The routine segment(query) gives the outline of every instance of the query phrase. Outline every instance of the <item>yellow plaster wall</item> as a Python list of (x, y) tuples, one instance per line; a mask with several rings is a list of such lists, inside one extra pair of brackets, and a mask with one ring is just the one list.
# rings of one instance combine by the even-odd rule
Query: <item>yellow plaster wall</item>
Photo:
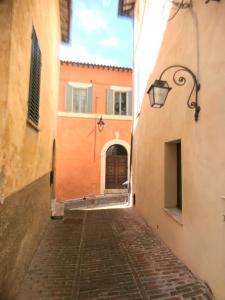
[[(147, 221), (184, 263), (198, 276), (209, 284), (217, 300), (225, 300), (225, 200), (220, 197), (225, 194), (225, 60), (225, 37), (224, 33), (225, 23), (225, 3), (212, 1), (207, 4), (202, 1), (194, 0), (192, 9), (182, 10), (172, 21), (168, 22), (153, 71), (149, 70), (149, 76), (146, 82), (146, 90), (153, 81), (158, 78), (163, 69), (174, 64), (180, 64), (189, 67), (194, 73), (199, 75), (199, 79), (201, 86), (199, 97), (201, 109), (199, 121), (194, 122), (194, 111), (187, 107), (186, 102), (190, 88), (190, 83), (185, 87), (174, 86), (168, 72), (165, 77), (173, 88), (169, 95), (163, 108), (159, 109), (151, 108), (147, 97), (145, 92), (141, 107), (141, 112), (134, 130), (133, 170), (133, 191), (136, 195), (136, 205)], [(182, 144), (182, 153), (183, 227), (164, 211), (165, 189), (164, 181), (165, 169), (164, 161), (165, 157), (165, 143), (180, 139)], [(153, 45), (155, 36), (143, 36), (136, 38), (135, 52), (140, 54), (143, 50), (139, 48), (141, 38), (142, 46), (150, 40)], [(149, 22), (147, 26), (155, 26), (148, 17), (148, 10), (143, 23)], [(134, 89), (138, 89), (137, 82), (134, 82)], [(144, 59), (148, 60), (152, 58), (146, 55)], [(139, 1), (137, 1), (136, 10), (138, 9)], [(136, 63), (134, 74), (138, 68)], [(141, 24), (140, 19), (136, 24)], [(143, 64), (140, 68), (146, 68)], [(138, 26), (136, 36), (138, 36)]]
[(0, 198), (1, 202), (3, 199), (4, 173), (4, 155), (3, 150), (5, 142), (5, 137), (4, 137), (7, 121), (6, 123), (7, 117), (6, 107), (7, 105), (8, 79), (9, 73), (9, 60), (10, 38), (11, 23), (12, 15), (12, 5), (11, 1), (5, 2), (0, 3), (0, 33), (1, 31), (0, 38), (0, 72), (1, 76), (0, 87), (0, 142)]
[[(11, 13), (11, 24), (10, 17), (3, 11), (4, 17), (1, 21), (0, 25), (3, 33), (2, 41), (4, 45), (0, 50), (4, 55), (6, 59), (1, 59), (1, 69), (4, 68), (6, 76), (1, 75), (4, 79), (1, 83), (1, 88), (4, 92), (1, 99), (5, 106), (3, 110), (4, 119), (6, 119), (6, 127), (4, 131), (4, 141), (5, 145), (1, 151), (4, 155), (4, 168), (1, 175), (2, 182), (2, 196), (6, 197), (12, 193), (20, 189), (50, 171), (51, 167), (52, 143), (55, 135), (56, 119), (56, 110), (58, 95), (59, 67), (58, 54), (58, 48), (60, 35), (59, 22), (59, 5), (57, 0), (41, 0), (35, 1), (23, 0), (4, 1), (0, 5), (2, 14), (2, 9), (8, 9)], [(32, 24), (34, 25), (42, 54), (41, 82), (40, 95), (40, 118), (39, 122), (40, 130), (38, 133), (26, 123), (30, 65), (31, 51), (31, 40)], [(3, 130), (1, 125), (0, 132), (2, 137)]]
[[(53, 142), (56, 131), (56, 117), (58, 98), (59, 68), (58, 49), (60, 38), (59, 1), (55, 0), (0, 0), (0, 7), (0, 132), (0, 254), (0, 299), (15, 299), (17, 292), (26, 273), (34, 253), (39, 243), (43, 231), (51, 215), (50, 206), (50, 179), (49, 173), (52, 168), (52, 154)], [(32, 24), (34, 25), (42, 54), (41, 82), (40, 87), (40, 109), (39, 132), (27, 124), (28, 97), (30, 72)]]

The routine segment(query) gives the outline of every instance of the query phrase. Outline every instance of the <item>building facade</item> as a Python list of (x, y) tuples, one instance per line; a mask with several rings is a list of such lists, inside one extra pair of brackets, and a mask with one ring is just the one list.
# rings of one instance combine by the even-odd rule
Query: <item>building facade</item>
[[(224, 153), (225, 145), (225, 86), (224, 82), (225, 72), (225, 38), (223, 33), (225, 25), (225, 1), (185, 1), (185, 5), (180, 6), (173, 1), (135, 0), (122, 0), (120, 4), (120, 14), (134, 15), (134, 108), (132, 178), (132, 192), (136, 202), (136, 207), (155, 231), (187, 266), (199, 277), (208, 283), (217, 300), (225, 300), (225, 187), (225, 157)], [(166, 88), (172, 88), (169, 92), (164, 106), (151, 104), (147, 92), (154, 82), (154, 100), (161, 99)], [(198, 114), (197, 123), (194, 117)], [(195, 103), (197, 96), (199, 104)], [(190, 100), (187, 104), (190, 95)]]
[(60, 99), (59, 103), (56, 159), (57, 163), (56, 167), (57, 171), (56, 176), (56, 192), (57, 200), (63, 200), (76, 198), (85, 196), (124, 191), (126, 187), (123, 183), (127, 181), (129, 177), (130, 145), (132, 112), (132, 73), (131, 69), (101, 65), (61, 62), (60, 89)]
[[(58, 96), (59, 68), (58, 49), (60, 38), (60, 25), (62, 25), (62, 36), (64, 41), (68, 40), (69, 18), (69, 1), (35, 0), (2, 0), (0, 4), (0, 87), (0, 213), (0, 299), (13, 299), (27, 269), (34, 252), (40, 240), (42, 231), (51, 215), (50, 200), (53, 189), (51, 183), (50, 174), (53, 169), (54, 142), (56, 134), (56, 120)], [(60, 13), (61, 12), (62, 22), (60, 23)], [(48, 19), (48, 26), (45, 25)]]

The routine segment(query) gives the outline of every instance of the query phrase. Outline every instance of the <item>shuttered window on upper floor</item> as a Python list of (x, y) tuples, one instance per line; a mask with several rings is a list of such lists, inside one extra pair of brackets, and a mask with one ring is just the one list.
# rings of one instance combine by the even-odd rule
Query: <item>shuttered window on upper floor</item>
[(65, 111), (68, 112), (87, 113), (91, 113), (92, 111), (92, 100), (93, 88), (91, 87), (84, 87), (77, 85), (77, 87), (72, 84), (68, 83), (66, 86), (65, 95)]
[(28, 120), (35, 124), (36, 125), (38, 125), (39, 121), (39, 114), (40, 90), (41, 68), (41, 52), (38, 41), (36, 33), (34, 27), (32, 29), (32, 41), (31, 54), (30, 75), (29, 87), (28, 108)]
[(108, 89), (107, 92), (106, 106), (107, 114), (114, 115), (132, 115), (132, 91), (117, 91), (113, 89)]

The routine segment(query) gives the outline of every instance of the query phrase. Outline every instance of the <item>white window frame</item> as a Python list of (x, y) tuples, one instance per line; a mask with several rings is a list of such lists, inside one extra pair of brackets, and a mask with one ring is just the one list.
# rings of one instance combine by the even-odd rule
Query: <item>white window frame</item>
[[(132, 91), (132, 88), (128, 87), (116, 86), (110, 86), (110, 88), (113, 92), (113, 115), (118, 116), (128, 116), (128, 92)], [(122, 93), (126, 92), (126, 114), (124, 115), (121, 114), (121, 110), (120, 113), (118, 114), (115, 113), (115, 93), (117, 92)], [(121, 96), (120, 99), (121, 101)], [(121, 109), (121, 104), (120, 107)]]
[(73, 82), (69, 81), (68, 84), (73, 87), (76, 88), (87, 88), (92, 87), (92, 84), (88, 83)]
[[(87, 113), (89, 112), (78, 111), (74, 111), (73, 108), (74, 104), (73, 100), (73, 96), (74, 88), (77, 89), (86, 89), (87, 91), (87, 96), (86, 100), (88, 100), (88, 88), (92, 87), (93, 85), (89, 83), (74, 82), (70, 81), (66, 83), (71, 86), (73, 88), (72, 90), (72, 94), (71, 105), (72, 109), (71, 113)], [(67, 95), (66, 96), (67, 98)]]

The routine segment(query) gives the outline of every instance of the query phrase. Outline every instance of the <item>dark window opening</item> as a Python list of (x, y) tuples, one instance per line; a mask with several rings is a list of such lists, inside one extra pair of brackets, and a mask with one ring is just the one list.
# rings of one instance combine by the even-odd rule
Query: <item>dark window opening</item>
[(177, 141), (173, 141), (165, 143), (165, 199), (165, 208), (176, 208), (182, 211), (182, 152), (181, 141), (179, 140)]
[(127, 151), (126, 150), (123, 146), (119, 145), (115, 144), (117, 145), (113, 145), (109, 147), (106, 153), (107, 156), (112, 155), (127, 155)]
[(182, 210), (182, 174), (181, 157), (181, 143), (177, 143), (176, 146), (177, 165), (177, 208), (181, 210)]

